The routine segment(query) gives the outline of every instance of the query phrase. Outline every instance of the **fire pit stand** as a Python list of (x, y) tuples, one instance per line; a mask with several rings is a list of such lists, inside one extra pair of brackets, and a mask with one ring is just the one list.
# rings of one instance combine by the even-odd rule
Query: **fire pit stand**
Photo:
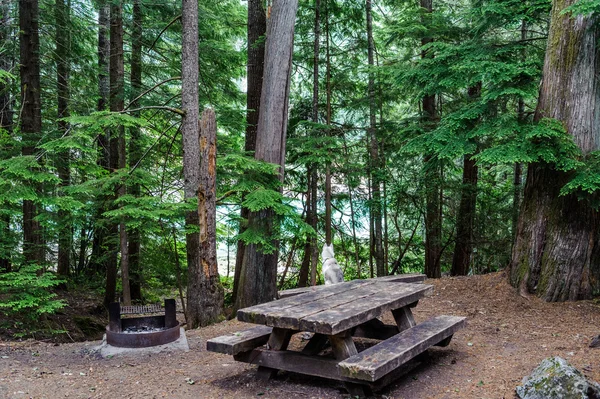
[[(118, 347), (131, 348), (141, 348), (162, 345), (173, 342), (180, 338), (180, 327), (179, 323), (176, 319), (176, 303), (174, 299), (166, 299), (164, 302), (164, 310), (158, 305), (132, 306), (125, 306), (121, 307), (119, 302), (109, 304), (109, 324), (106, 329), (106, 342), (110, 345)], [(122, 315), (164, 313), (160, 315), (121, 318)]]

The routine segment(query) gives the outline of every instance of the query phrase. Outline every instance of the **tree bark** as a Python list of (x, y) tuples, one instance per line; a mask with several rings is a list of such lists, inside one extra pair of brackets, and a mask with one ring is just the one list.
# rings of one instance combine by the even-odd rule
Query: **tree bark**
[(200, 130), (200, 182), (198, 190), (199, 248), (198, 254), (199, 258), (197, 262), (200, 268), (195, 270), (188, 269), (188, 316), (187, 321), (191, 328), (208, 325), (217, 321), (223, 312), (224, 291), (219, 278), (217, 263), (216, 236), (216, 124), (215, 114), (212, 109), (208, 109), (203, 112)]
[(371, 165), (372, 193), (372, 198), (371, 205), (374, 229), (373, 233), (374, 245), (373, 245), (377, 276), (383, 276), (387, 275), (387, 267), (384, 262), (382, 239), (383, 232), (382, 225), (381, 184), (380, 176), (379, 141), (377, 135), (377, 127), (376, 116), (377, 110), (375, 94), (375, 79), (372, 70), (375, 64), (374, 59), (375, 46), (374, 43), (372, 21), (372, 0), (366, 0), (366, 13), (367, 27), (368, 49), (368, 64), (370, 69), (368, 75), (369, 118), (369, 126), (368, 130), (369, 142), (369, 152)]
[[(250, 153), (255, 151), (256, 143), (256, 135), (260, 106), (260, 102), (263, 79), (265, 44), (264, 37), (266, 33), (267, 23), (266, 16), (262, 0), (248, 0), (248, 21), (247, 25), (248, 47), (247, 76), (247, 101), (245, 143), (245, 151)], [(236, 260), (232, 298), (234, 303), (236, 302), (243, 259), (245, 248), (244, 242), (240, 239), (237, 244)], [(239, 230), (240, 234), (244, 232), (249, 213), (247, 208), (242, 207), (240, 218), (241, 220)]]
[[(56, 0), (55, 5), (56, 35), (56, 50), (57, 92), (58, 118), (66, 118), (70, 117), (69, 106), (70, 90), (69, 86), (70, 64), (70, 10), (64, 0)], [(58, 213), (59, 228), (58, 247), (57, 274), (63, 276), (68, 276), (70, 271), (70, 257), (72, 242), (72, 225), (69, 212), (61, 209)], [(61, 182), (60, 184), (61, 188), (70, 186), (70, 151), (66, 150), (58, 154), (57, 167), (57, 171)], [(58, 130), (61, 135), (65, 135), (69, 127), (67, 122), (63, 120), (58, 120)]]
[[(110, 3), (110, 46), (109, 69), (109, 106), (111, 112), (119, 112), (123, 110), (124, 106), (124, 68), (123, 45), (122, 3), (118, 0)], [(118, 254), (123, 238), (119, 231), (119, 225), (113, 221), (108, 221), (107, 236), (106, 235), (108, 256), (105, 258), (106, 284), (104, 303), (106, 307), (116, 299), (116, 284), (118, 264)], [(124, 131), (123, 126), (111, 129), (109, 144), (109, 168), (111, 173), (117, 172), (122, 163), (123, 152), (119, 149), (124, 148)], [(119, 196), (120, 187), (116, 187), (109, 205), (112, 210), (115, 206), (114, 202)]]
[[(518, 162), (514, 164), (513, 187), (513, 198), (512, 221), (512, 238), (514, 243), (516, 236), (519, 214), (519, 210), (521, 201), (522, 185), (522, 164)], [(519, 123), (525, 123), (526, 119), (525, 112), (525, 103), (523, 97), (519, 97), (517, 109), (517, 115)], [(522, 20), (521, 27), (521, 40), (526, 40), (527, 36), (527, 24), (525, 20)], [(524, 49), (522, 51), (522, 62), (526, 62), (526, 53)]]
[[(428, 153), (424, 158), (424, 167), (426, 198), (425, 225), (425, 274), (430, 278), (439, 278), (441, 274), (442, 230), (441, 209), (442, 204), (440, 200), (441, 194), (440, 166), (437, 158)], [(422, 100), (423, 122), (427, 130), (435, 128), (437, 122), (436, 97), (434, 94), (424, 96)], [(432, 13), (433, 5), (432, 0), (421, 0), (420, 5), (429, 15), (424, 15), (423, 22), (427, 27), (431, 21), (427, 17)], [(433, 58), (434, 54), (429, 50), (422, 48), (421, 53), (421, 59)], [(427, 33), (420, 41), (423, 48), (434, 40)]]
[[(8, 272), (12, 271), (12, 259), (11, 261), (12, 244), (9, 239), (10, 235), (10, 225), (11, 219), (9, 209), (2, 207), (4, 212), (0, 213), (0, 272)], [(7, 134), (12, 135), (13, 131), (13, 119), (12, 104), (10, 92), (10, 85), (4, 83), (0, 83), (0, 129), (4, 130)], [(10, 34), (10, 0), (2, 0), (0, 3), (0, 43), (5, 43), (9, 40)], [(11, 67), (11, 57), (7, 49), (3, 49), (0, 53), (0, 69), (8, 72)], [(10, 156), (10, 154), (5, 155)]]
[[(331, 66), (330, 53), (329, 30), (329, 0), (326, 0), (325, 30), (326, 42), (326, 124), (329, 128), (331, 124), (332, 113), (331, 112), (331, 97), (332, 93), (331, 86)], [(328, 162), (326, 166), (325, 189), (325, 240), (327, 245), (331, 245), (333, 240), (332, 233), (332, 220), (331, 193), (332, 189), (331, 182), (331, 162)], [(327, 134), (329, 137), (332, 133), (328, 127)]]
[(317, 166), (313, 165), (311, 172), (311, 187), (310, 185), (311, 194), (310, 198), (311, 202), (311, 225), (315, 233), (310, 239), (310, 282), (311, 286), (315, 286), (317, 282), (317, 273), (318, 253), (316, 232), (318, 231), (318, 207), (317, 203), (318, 181)]
[[(600, 248), (598, 241), (598, 212), (592, 209), (587, 201), (579, 201), (576, 195), (559, 196), (560, 189), (572, 177), (570, 173), (555, 170), (551, 165), (536, 163), (529, 165), (509, 275), (511, 284), (523, 293), (532, 293), (548, 301), (560, 301), (590, 298), (600, 287)], [(553, 5), (540, 96), (534, 119), (538, 121), (542, 118), (554, 118), (560, 121), (585, 155), (599, 149), (600, 125), (600, 66), (597, 49), (600, 26), (597, 17), (565, 14), (560, 14), (564, 9), (573, 4), (575, 0), (560, 1), (554, 0)]]
[[(143, 17), (141, 0), (133, 0), (133, 17), (132, 36), (131, 73), (130, 77), (131, 81), (131, 98), (132, 100), (130, 107), (135, 109), (139, 107), (138, 101), (133, 101), (142, 93), (142, 29)], [(135, 301), (142, 301), (141, 289), (142, 283), (142, 273), (140, 260), (141, 242), (141, 233), (140, 229), (135, 227), (128, 230), (129, 282), (131, 299)], [(142, 151), (140, 144), (141, 133), (139, 127), (131, 127), (130, 132), (131, 138), (129, 144), (129, 163), (132, 168), (141, 161)], [(136, 198), (141, 195), (141, 189), (140, 184), (136, 182), (128, 187), (129, 193)], [(139, 111), (131, 115), (139, 117)]]
[[(256, 142), (255, 159), (280, 165), (280, 179), (283, 180), (290, 80), (291, 76), (294, 30), (298, 0), (279, 0), (273, 5), (267, 33), (264, 74)], [(255, 244), (247, 245), (244, 255), (236, 304), (237, 309), (272, 300), (277, 297), (276, 280), (278, 252), (265, 253), (263, 249)], [(248, 221), (249, 225), (261, 229), (271, 238), (277, 227), (278, 221), (273, 209), (266, 209), (258, 212), (250, 212)], [(279, 243), (273, 238), (272, 244), (276, 249)]]
[[(110, 41), (109, 43), (110, 22), (109, 18), (110, 10), (109, 4), (105, 1), (100, 1), (98, 12), (98, 46), (97, 50), (98, 58), (98, 91), (99, 95), (97, 107), (97, 111), (105, 111), (109, 102), (109, 94), (110, 90), (109, 73)], [(104, 194), (100, 196), (94, 218), (94, 231), (92, 243), (92, 252), (90, 260), (89, 274), (101, 274), (105, 273), (105, 266), (108, 248), (109, 247), (107, 226), (104, 219), (103, 214), (106, 210), (108, 201), (110, 201), (110, 196)], [(98, 155), (97, 164), (108, 172), (109, 168), (109, 157), (110, 153), (109, 142), (109, 129), (98, 135), (97, 140)]]
[[(456, 225), (456, 238), (451, 273), (453, 276), (462, 275), (467, 275), (469, 271), (471, 258), (473, 247), (473, 236), (474, 220), (476, 213), (477, 179), (478, 181), (478, 168), (475, 162), (472, 158), (473, 154), (465, 154), (463, 164), (463, 181), (461, 191), (461, 198)], [(470, 101), (474, 100), (480, 96), (481, 90), (481, 82), (468, 89), (468, 96)], [(473, 121), (468, 128), (470, 130), (475, 126)]]
[[(40, 80), (39, 45), (39, 7), (38, 0), (19, 0), (20, 52), (21, 104), (22, 109), (20, 113), (22, 142), (23, 142), (22, 155), (27, 156), (34, 156), (38, 151), (37, 144), (41, 136), (42, 123), (41, 117)], [(45, 261), (45, 249), (43, 245), (41, 224), (35, 218), (39, 212), (37, 204), (32, 200), (23, 200), (23, 253), (26, 263), (34, 263), (40, 265)], [(35, 189), (38, 195), (42, 194), (40, 184), (35, 184)]]
[[(314, 6), (315, 10), (314, 29), (313, 66), (312, 120), (313, 123), (319, 123), (319, 63), (320, 59), (319, 55), (320, 49), (320, 0), (315, 0)], [(311, 196), (312, 204), (311, 208), (313, 213), (312, 218), (312, 226), (316, 234), (318, 230), (318, 211), (317, 200), (318, 178), (318, 168), (315, 163), (312, 167), (311, 189), (313, 194)], [(316, 272), (318, 260), (318, 252), (317, 235), (315, 234), (310, 238), (311, 246), (311, 286), (316, 285)], [(326, 202), (325, 228), (326, 234), (326, 241), (331, 242), (331, 208), (328, 213), (327, 205), (330, 207), (330, 198), (331, 192), (326, 190), (331, 189), (326, 183), (325, 192)]]
[[(199, 132), (199, 117), (198, 84), (199, 80), (198, 57), (198, 2), (193, 0), (182, 0), (182, 24), (183, 28), (182, 43), (182, 109), (185, 113), (182, 123), (182, 136), (184, 157), (183, 161), (184, 183), (184, 199), (189, 202), (197, 198), (200, 181), (200, 155)], [(197, 292), (191, 292), (201, 288), (194, 285), (195, 279), (195, 274), (201, 270), (200, 257), (200, 234), (196, 231), (186, 233), (186, 249), (188, 269), (187, 320), (199, 320), (201, 315), (195, 314), (198, 310), (198, 304), (193, 302), (201, 295)], [(197, 210), (187, 212), (185, 218), (186, 230), (199, 229), (199, 215)]]
[(457, 224), (456, 241), (451, 272), (452, 276), (463, 275), (467, 275), (469, 271), (471, 256), (473, 248), (473, 227), (476, 208), (477, 182), (478, 168), (470, 155), (465, 155), (463, 165), (463, 177), (460, 206), (457, 218)]
[[(311, 271), (311, 239), (308, 237), (304, 247), (304, 252), (302, 261), (301, 266), (299, 272), (298, 283), (298, 287), (304, 287), (308, 286), (309, 279), (309, 275)], [(307, 171), (307, 188), (306, 203), (305, 207), (306, 209), (306, 223), (312, 226), (313, 225), (312, 220), (313, 215), (312, 210), (312, 172), (310, 166)]]

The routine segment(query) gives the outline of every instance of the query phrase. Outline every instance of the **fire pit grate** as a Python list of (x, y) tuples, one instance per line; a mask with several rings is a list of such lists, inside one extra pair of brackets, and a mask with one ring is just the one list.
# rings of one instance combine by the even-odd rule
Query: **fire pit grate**
[[(112, 346), (130, 348), (141, 348), (166, 344), (177, 340), (180, 336), (180, 326), (176, 319), (176, 304), (174, 299), (166, 299), (164, 303), (164, 309), (159, 305), (129, 306), (121, 307), (119, 303), (113, 303), (109, 305), (109, 324), (106, 329), (106, 335), (107, 343)], [(144, 314), (151, 314), (154, 313), (164, 313), (160, 315), (122, 318), (121, 315)]]

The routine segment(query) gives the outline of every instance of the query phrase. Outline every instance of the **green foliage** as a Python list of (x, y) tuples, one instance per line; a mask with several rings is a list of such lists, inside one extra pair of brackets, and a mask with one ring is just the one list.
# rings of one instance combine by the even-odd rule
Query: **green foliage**
[(0, 312), (6, 316), (16, 315), (25, 316), (32, 320), (37, 319), (40, 315), (47, 314), (51, 314), (65, 306), (64, 301), (55, 299), (57, 295), (49, 290), (63, 282), (52, 273), (39, 273), (41, 266), (34, 265), (22, 266), (19, 271), (15, 272), (0, 273)]
[(574, 16), (581, 15), (597, 15), (600, 11), (600, 0), (578, 0), (577, 2), (561, 11), (561, 14), (570, 14)]
[(506, 134), (498, 144), (483, 151), (475, 157), (479, 162), (487, 164), (513, 164), (517, 162), (526, 163), (532, 163), (541, 162), (553, 165), (557, 170), (568, 171), (573, 170), (581, 166), (581, 152), (570, 135), (566, 132), (562, 124), (558, 121), (546, 118), (535, 124), (508, 126), (515, 130), (509, 130), (502, 128)]
[(586, 200), (596, 209), (600, 208), (600, 200), (599, 196), (600, 192), (600, 152), (592, 152), (580, 162), (577, 168), (575, 168), (573, 176), (567, 184), (561, 188), (560, 195), (564, 196), (572, 194), (576, 195), (581, 200)]

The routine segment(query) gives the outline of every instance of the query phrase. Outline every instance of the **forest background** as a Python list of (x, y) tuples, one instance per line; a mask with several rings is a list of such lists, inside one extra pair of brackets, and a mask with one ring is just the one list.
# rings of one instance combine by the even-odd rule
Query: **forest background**
[[(83, 290), (96, 293), (104, 302), (153, 302), (166, 295), (187, 297), (189, 325), (205, 325), (223, 316), (223, 304), (234, 309), (273, 298), (275, 290), (320, 283), (318, 252), (323, 243), (333, 243), (346, 280), (420, 271), (432, 277), (486, 273), (507, 267), (512, 285), (550, 300), (584, 299), (598, 294), (600, 269), (597, 225), (598, 153), (597, 88), (597, 1), (500, 0), (442, 1), (365, 0), (257, 1), (184, 2), (55, 0), (0, 1), (0, 311), (6, 315), (25, 314), (32, 320), (65, 306), (55, 292)], [(260, 108), (265, 104), (269, 60), (288, 48), (291, 59), (279, 146), (261, 136)], [(187, 146), (211, 128), (217, 132), (215, 210), (198, 203), (198, 186), (189, 188), (189, 162), (201, 165), (198, 173), (210, 174), (204, 165), (210, 155), (191, 157)], [(205, 268), (197, 253), (204, 235), (215, 238), (228, 256), (219, 277), (215, 264)], [(289, 35), (266, 35), (273, 19), (297, 21)], [(215, 227), (204, 228), (198, 210), (207, 209), (217, 215)], [(285, 156), (277, 162), (260, 156), (272, 147)], [(198, 18), (184, 10), (197, 4)], [(16, 321), (2, 322), (12, 329)]]

